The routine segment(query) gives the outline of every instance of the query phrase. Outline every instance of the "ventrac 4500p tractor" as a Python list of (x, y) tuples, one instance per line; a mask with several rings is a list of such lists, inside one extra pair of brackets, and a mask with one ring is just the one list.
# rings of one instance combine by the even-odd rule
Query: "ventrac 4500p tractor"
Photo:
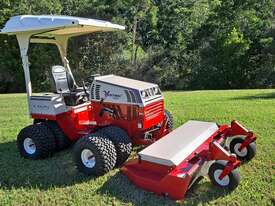
[[(119, 30), (124, 30), (123, 26), (104, 21), (74, 17), (56, 16), (35, 16), (26, 15), (11, 17), (0, 33), (15, 34), (18, 40), (23, 64), (30, 115), (34, 120), (34, 124), (26, 127), (20, 131), (17, 141), (19, 152), (24, 157), (34, 159), (44, 158), (59, 150), (66, 148), (70, 143), (75, 142), (74, 151), (75, 159), (78, 169), (87, 174), (102, 175), (115, 166), (121, 165), (128, 157), (134, 144), (148, 145), (165, 135), (171, 130), (173, 125), (170, 113), (164, 110), (164, 100), (158, 85), (113, 75), (96, 75), (88, 77), (82, 86), (77, 85), (72, 74), (67, 57), (67, 44), (70, 37), (96, 32), (103, 32)], [(29, 43), (51, 43), (57, 45), (64, 65), (54, 65), (51, 69), (55, 87), (52, 94), (33, 95), (30, 80), (28, 54)]]
[[(17, 145), (21, 155), (27, 158), (34, 159), (45, 158), (57, 151), (64, 149), (71, 143), (75, 142), (74, 149), (74, 157), (77, 168), (85, 174), (98, 176), (104, 174), (116, 166), (122, 166), (121, 170), (133, 182), (138, 186), (146, 190), (175, 199), (182, 199), (186, 191), (203, 176), (208, 176), (213, 184), (222, 188), (232, 190), (239, 184), (240, 176), (237, 169), (241, 161), (251, 160), (256, 152), (255, 135), (236, 121), (232, 121), (230, 125), (219, 125), (213, 122), (189, 121), (172, 132), (173, 120), (171, 115), (164, 107), (164, 100), (158, 85), (113, 75), (90, 75), (81, 86), (77, 84), (72, 74), (67, 56), (67, 49), (68, 39), (72, 37), (97, 32), (105, 32), (119, 30), (124, 30), (123, 26), (104, 21), (83, 18), (62, 16), (35, 16), (25, 15), (11, 18), (0, 32), (4, 34), (16, 35), (19, 45), (24, 71), (29, 110), (31, 116), (34, 120), (33, 124), (22, 129), (17, 138)], [(53, 93), (38, 95), (32, 94), (32, 90), (29, 71), (28, 51), (30, 43), (48, 43), (55, 44), (59, 50), (63, 65), (56, 65), (51, 68), (54, 85)], [(147, 145), (147, 147), (138, 153), (138, 158), (131, 160), (124, 164), (130, 154), (133, 144), (140, 145)]]

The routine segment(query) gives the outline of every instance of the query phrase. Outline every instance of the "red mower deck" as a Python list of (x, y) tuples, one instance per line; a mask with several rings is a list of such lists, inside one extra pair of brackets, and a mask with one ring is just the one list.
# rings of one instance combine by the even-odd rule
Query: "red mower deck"
[[(222, 147), (222, 142), (228, 137), (238, 135), (245, 135), (245, 142), (255, 141), (255, 137), (253, 133), (249, 132), (234, 120), (230, 126), (225, 125), (219, 126), (215, 123), (209, 122), (193, 121), (189, 121), (164, 137), (138, 153), (138, 159), (130, 160), (122, 169), (123, 173), (127, 175), (130, 180), (139, 187), (155, 193), (159, 195), (164, 195), (176, 200), (183, 199), (186, 192), (198, 177), (208, 175), (210, 165), (219, 160), (227, 161), (223, 169), (219, 174), (219, 179), (229, 178), (231, 172), (237, 168), (240, 164), (235, 155), (231, 154)], [(233, 189), (238, 185), (232, 185), (218, 185), (229, 189)]]

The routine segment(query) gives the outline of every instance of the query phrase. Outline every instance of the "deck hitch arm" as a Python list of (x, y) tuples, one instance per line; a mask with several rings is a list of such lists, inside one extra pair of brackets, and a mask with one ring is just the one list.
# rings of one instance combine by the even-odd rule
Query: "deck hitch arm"
[(256, 137), (253, 132), (249, 131), (246, 136), (244, 140), (240, 146), (239, 150), (241, 151), (243, 148), (247, 147), (250, 143), (255, 141), (256, 139)]

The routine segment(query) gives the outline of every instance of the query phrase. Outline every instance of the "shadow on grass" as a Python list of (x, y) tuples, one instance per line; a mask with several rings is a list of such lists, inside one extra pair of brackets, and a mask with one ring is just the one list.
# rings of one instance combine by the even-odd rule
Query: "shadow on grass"
[[(88, 177), (79, 173), (74, 166), (70, 150), (66, 150), (55, 154), (52, 158), (41, 160), (30, 160), (20, 157), (16, 147), (16, 141), (11, 142), (0, 143), (0, 189), (9, 190), (15, 188), (38, 188), (44, 190), (54, 187), (64, 187), (91, 180), (94, 178), (92, 176)], [(187, 192), (184, 202), (180, 201), (174, 201), (167, 198), (150, 193), (138, 188), (129, 181), (127, 177), (120, 172), (117, 172), (105, 182), (102, 187), (97, 190), (97, 193), (104, 195), (106, 194), (118, 199), (126, 204), (130, 203), (136, 206), (141, 205), (182, 205), (182, 203), (189, 205), (194, 205), (203, 204), (227, 194), (224, 191), (216, 189), (207, 181), (203, 182), (203, 183), (193, 187), (192, 190)]]
[(195, 205), (204, 204), (211, 201), (228, 194), (228, 192), (215, 188), (209, 181), (205, 181), (194, 186), (185, 194), (185, 201), (175, 201), (163, 196), (158, 196), (152, 193), (143, 190), (135, 186), (129, 181), (127, 177), (120, 172), (118, 172), (113, 176), (108, 179), (104, 184), (97, 192), (100, 194), (109, 195), (114, 197), (123, 202), (127, 205), (127, 203), (132, 204), (136, 206), (143, 205), (176, 205)]
[(265, 99), (263, 100), (275, 99), (275, 94), (274, 92), (272, 93), (267, 93), (259, 94), (255, 95), (247, 96), (234, 97), (233, 100), (252, 100)]
[(67, 150), (57, 153), (52, 157), (47, 159), (39, 160), (30, 160), (22, 158), (19, 154), (16, 147), (16, 142), (14, 141), (12, 142), (0, 143), (0, 188), (8, 189), (15, 188), (22, 188), (20, 187), (47, 189), (53, 187), (63, 187), (76, 184), (77, 183), (93, 179), (91, 177), (87, 177), (78, 173), (74, 165), (71, 154), (70, 150)]

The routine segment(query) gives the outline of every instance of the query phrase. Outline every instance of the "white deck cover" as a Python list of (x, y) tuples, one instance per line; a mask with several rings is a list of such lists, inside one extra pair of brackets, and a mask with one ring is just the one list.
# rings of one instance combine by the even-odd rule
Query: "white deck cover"
[(194, 151), (198, 147), (213, 134), (219, 129), (216, 123), (190, 120), (175, 130), (156, 142), (146, 148), (138, 153), (141, 159), (141, 160), (145, 160), (150, 162), (159, 164), (167, 166), (177, 166)]
[(137, 89), (142, 90), (159, 86), (156, 84), (150, 83), (142, 81), (131, 79), (119, 76), (113, 75), (107, 75), (103, 76), (95, 77), (95, 80), (101, 81), (107, 83), (116, 85), (129, 88)]
[(33, 32), (37, 31), (37, 36), (49, 36), (47, 37), (58, 35), (67, 35), (71, 36), (94, 32), (103, 31), (124, 30), (126, 27), (106, 21), (77, 17), (68, 16), (48, 15), (22, 15), (20, 16), (14, 16), (9, 19), (0, 33), (13, 34), (25, 32)]

